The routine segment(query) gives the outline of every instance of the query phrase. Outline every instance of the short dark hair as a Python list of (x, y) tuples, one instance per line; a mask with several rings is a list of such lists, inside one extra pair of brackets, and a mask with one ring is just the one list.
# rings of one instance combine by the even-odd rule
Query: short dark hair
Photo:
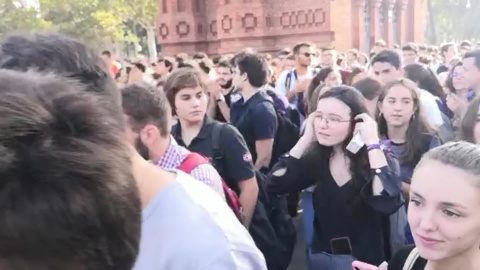
[(208, 59), (208, 55), (206, 53), (202, 52), (198, 52), (194, 54), (193, 59), (197, 60), (201, 60)]
[(293, 47), (293, 54), (299, 54), (301, 48), (304, 47), (311, 47), (311, 44), (306, 42), (302, 42), (297, 44)]
[(465, 40), (460, 43), (460, 47), (472, 47), (472, 43), (470, 41), (466, 40)]
[(137, 62), (137, 63), (132, 64), (138, 69), (144, 73), (145, 73), (146, 69), (145, 65), (144, 65), (141, 63)]
[(235, 63), (238, 67), (241, 75), (242, 74), (246, 73), (248, 78), (249, 83), (254, 87), (258, 88), (263, 86), (267, 81), (267, 65), (265, 61), (262, 57), (255, 53), (239, 53), (235, 58)]
[(213, 67), (213, 63), (208, 59), (203, 59), (198, 61), (198, 65), (202, 71), (203, 71), (208, 75)]
[(231, 70), (229, 71), (233, 72), (233, 69), (229, 61), (224, 60), (224, 61), (219, 62), (217, 65), (217, 67), (225, 68)]
[(445, 43), (441, 45), (440, 51), (442, 56), (444, 56), (444, 53), (448, 52), (449, 48), (453, 46), (455, 46), (455, 44), (453, 43)]
[(333, 46), (328, 46), (321, 48), (322, 53), (323, 52), (328, 51), (333, 51), (331, 50), (336, 51), (336, 48)]
[(402, 51), (412, 51), (416, 54), (418, 54), (418, 48), (415, 44), (411, 43), (408, 44), (402, 47)]
[(173, 62), (171, 61), (167, 58), (160, 58), (157, 62), (157, 63), (161, 63), (163, 62), (165, 66), (166, 67), (167, 67), (169, 72), (171, 72), (173, 69)]
[(185, 67), (183, 68), (179, 68), (173, 71), (169, 76), (165, 82), (164, 86), (164, 90), (168, 101), (172, 110), (173, 115), (177, 114), (176, 113), (175, 102), (175, 98), (179, 91), (186, 88), (194, 88), (199, 87), (206, 91), (206, 87), (207, 89), (205, 75), (201, 73), (198, 68)]
[(120, 94), (113, 79), (104, 62), (96, 52), (82, 43), (66, 36), (59, 34), (11, 34), (0, 45), (0, 69), (6, 69), (24, 71), (31, 69), (47, 73), (52, 72), (63, 77), (74, 78), (78, 80), (86, 86), (86, 90), (106, 96), (115, 101), (115, 115), (121, 117), (121, 106)]
[(295, 55), (294, 54), (291, 54), (287, 55), (288, 56), (284, 59), (291, 60), (295, 60)]
[(466, 53), (463, 58), (464, 59), (470, 58), (474, 58), (475, 60), (475, 65), (479, 70), (480, 68), (480, 49), (476, 49)]
[(172, 114), (170, 106), (164, 92), (146, 83), (142, 83), (138, 84), (134, 84), (126, 86), (121, 89), (122, 97), (122, 103), (124, 114), (128, 116), (128, 121), (134, 131), (138, 132), (139, 131), (148, 124), (154, 125), (159, 129), (160, 133), (164, 138), (169, 136), (171, 128), (171, 116)]
[(278, 53), (277, 57), (282, 56), (287, 56), (291, 54), (291, 51), (288, 49), (289, 50), (285, 49), (283, 50), (282, 50)]
[(359, 81), (352, 85), (355, 89), (359, 90), (360, 93), (368, 100), (372, 100), (380, 96), (382, 92), (383, 88), (382, 84), (377, 80), (373, 78), (368, 77)]
[(400, 69), (402, 65), (401, 58), (399, 54), (396, 51), (392, 50), (383, 50), (374, 56), (371, 62), (372, 67), (375, 63), (379, 62), (382, 63), (388, 63), (395, 67), (396, 69)]
[(76, 81), (45, 74), (4, 70), (0, 72), (0, 155), (1, 200), (0, 207), (0, 269), (82, 269), (86, 270), (107, 269), (132, 269), (139, 250), (141, 223), (141, 206), (138, 191), (131, 171), (130, 152), (119, 134), (123, 132), (123, 127), (106, 107), (111, 101), (89, 92)]
[(109, 58), (111, 58), (111, 52), (107, 50), (106, 50), (102, 52), (102, 55), (105, 55)]
[(430, 56), (428, 55), (420, 55), (418, 59), (418, 62), (422, 64), (427, 65), (427, 66), (430, 65), (433, 60), (434, 59)]

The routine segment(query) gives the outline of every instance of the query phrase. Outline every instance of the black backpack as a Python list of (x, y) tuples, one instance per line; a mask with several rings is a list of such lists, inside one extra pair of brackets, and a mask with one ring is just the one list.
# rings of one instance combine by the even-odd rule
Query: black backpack
[(252, 218), (249, 229), (250, 234), (256, 245), (263, 254), (266, 260), (268, 270), (283, 270), (287, 269), (291, 261), (295, 246), (297, 234), (295, 226), (292, 217), (288, 214), (285, 196), (272, 195), (267, 193), (265, 184), (266, 180), (266, 175), (259, 171), (255, 171), (259, 190), (257, 202)]
[[(293, 253), (296, 241), (296, 230), (292, 218), (287, 214), (285, 197), (269, 195), (266, 191), (265, 184), (265, 175), (261, 172), (257, 170), (255, 173), (259, 190), (257, 202), (250, 225), (249, 231), (255, 243), (264, 256), (269, 270), (285, 270), (289, 266)], [(212, 139), (212, 164), (222, 177), (224, 174), (224, 155), (219, 143), (222, 129), (226, 123), (214, 122), (211, 133)]]
[[(290, 110), (285, 111), (287, 112), (282, 112), (276, 108), (274, 102), (269, 99), (264, 99), (256, 101), (251, 107), (252, 108), (263, 102), (268, 102), (272, 104), (275, 109), (277, 120), (277, 130), (275, 134), (271, 160), (269, 167), (270, 170), (276, 163), (280, 157), (291, 150), (299, 140), (299, 127), (289, 118), (294, 117), (294, 113)], [(266, 92), (271, 98), (275, 98), (276, 94), (271, 91)], [(249, 113), (249, 109), (245, 112), (245, 116)]]

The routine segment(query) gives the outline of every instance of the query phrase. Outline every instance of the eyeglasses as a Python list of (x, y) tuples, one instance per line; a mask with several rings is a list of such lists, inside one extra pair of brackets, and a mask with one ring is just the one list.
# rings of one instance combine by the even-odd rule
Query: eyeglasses
[(308, 52), (301, 54), (305, 56), (305, 57), (309, 57), (313, 56), (313, 53), (309, 53)]
[(454, 72), (451, 74), (451, 78), (457, 78), (463, 75), (459, 72)]
[(341, 123), (349, 122), (351, 121), (350, 119), (346, 120), (336, 116), (324, 117), (323, 115), (317, 114), (315, 116), (315, 120), (317, 120), (320, 122), (322, 122), (324, 119), (327, 125), (331, 124), (334, 125)]

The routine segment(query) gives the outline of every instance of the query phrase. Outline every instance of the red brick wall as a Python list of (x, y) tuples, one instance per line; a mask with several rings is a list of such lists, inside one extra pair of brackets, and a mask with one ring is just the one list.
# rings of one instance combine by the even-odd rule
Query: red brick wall
[[(342, 51), (361, 45), (360, 40), (364, 34), (361, 27), (358, 26), (360, 18), (356, 3), (363, 0), (229, 0), (200, 0), (200, 10), (194, 5), (192, 0), (159, 0), (160, 10), (158, 21), (158, 41), (162, 46), (162, 52), (167, 55), (183, 52), (192, 53), (196, 51), (203, 51), (209, 54), (217, 54), (234, 53), (247, 47), (263, 52), (274, 51), (287, 47), (291, 47), (295, 44), (302, 41), (308, 41), (320, 46), (333, 45)], [(410, 0), (408, 21), (411, 21), (405, 30), (410, 30), (409, 40), (423, 41), (426, 18), (426, 0)], [(184, 10), (178, 11), (178, 2), (184, 1)], [(167, 13), (163, 12), (162, 7), (165, 1), (167, 8)], [(381, 1), (379, 0), (365, 0), (369, 1)]]
[(331, 29), (334, 33), (334, 40), (332, 43), (338, 50), (343, 51), (349, 50), (353, 47), (352, 18), (354, 17), (352, 13), (352, 0), (336, 0), (331, 2), (330, 15), (332, 19), (330, 23), (331, 25)]

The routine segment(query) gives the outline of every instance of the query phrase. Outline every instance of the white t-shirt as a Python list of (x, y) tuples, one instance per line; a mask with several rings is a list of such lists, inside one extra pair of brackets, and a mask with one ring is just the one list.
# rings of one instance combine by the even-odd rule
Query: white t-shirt
[(164, 186), (142, 212), (142, 229), (140, 251), (134, 270), (223, 270), (228, 269), (243, 270), (260, 270), (267, 269), (263, 254), (259, 251), (246, 229), (242, 226), (226, 203), (212, 190), (207, 186), (184, 173), (177, 171), (176, 179)]
[(429, 123), (432, 127), (439, 127), (443, 125), (444, 124), (441, 111), (440, 110), (436, 101), (437, 99), (436, 97), (427, 91), (422, 89), (420, 89), (420, 96), (419, 96), (421, 108)]
[[(313, 73), (312, 69), (309, 68), (306, 74), (300, 75), (296, 78), (294, 71), (295, 69), (283, 71), (279, 76), (276, 83), (275, 91), (277, 94), (281, 94), (285, 96), (287, 95), (287, 93), (294, 90), (297, 82), (300, 82), (306, 79), (310, 79), (313, 78)], [(286, 88), (286, 81), (289, 73), (291, 73), (291, 77), (290, 86), (288, 90), (288, 92)]]

